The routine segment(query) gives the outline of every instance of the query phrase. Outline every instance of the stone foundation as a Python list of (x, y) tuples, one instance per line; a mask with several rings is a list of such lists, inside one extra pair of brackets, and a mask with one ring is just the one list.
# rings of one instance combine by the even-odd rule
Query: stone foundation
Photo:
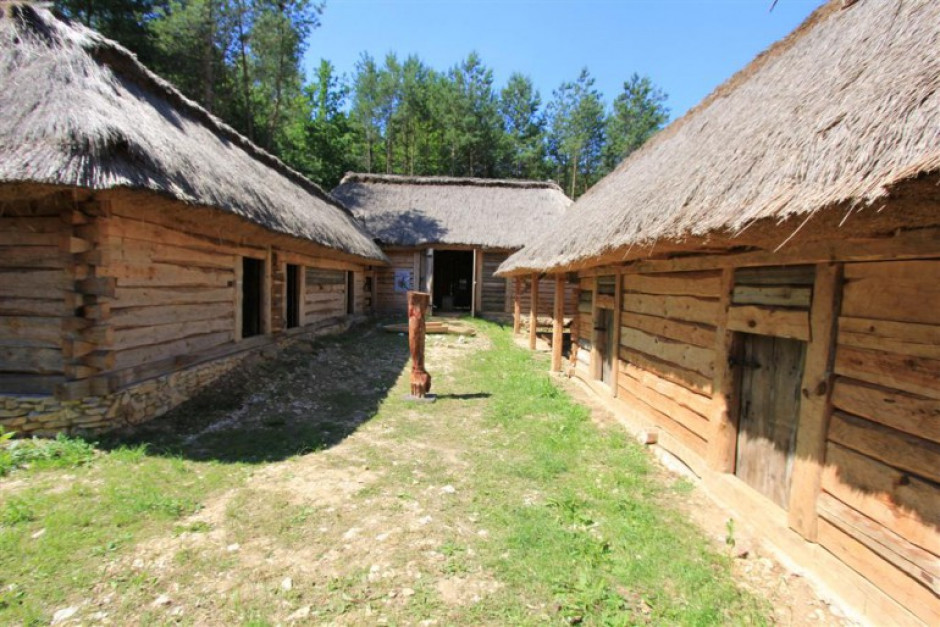
[(237, 366), (248, 357), (259, 354), (268, 358), (276, 356), (277, 352), (286, 345), (318, 335), (347, 330), (350, 320), (280, 338), (264, 346), (193, 366), (162, 376), (134, 384), (112, 394), (68, 401), (60, 400), (48, 395), (0, 395), (0, 427), (24, 436), (52, 436), (58, 433), (94, 433), (144, 422), (164, 414), (196, 394), (200, 390)]

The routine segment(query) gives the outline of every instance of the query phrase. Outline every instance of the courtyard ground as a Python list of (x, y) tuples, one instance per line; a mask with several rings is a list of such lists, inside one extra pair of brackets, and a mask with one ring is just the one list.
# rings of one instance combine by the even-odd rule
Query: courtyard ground
[(576, 387), (547, 376), (545, 358), (517, 348), (505, 328), (477, 322), (477, 337), (429, 336), (427, 361), (437, 402), (419, 405), (408, 401), (407, 338), (368, 325), (334, 338), (298, 343), (276, 357), (255, 360), (171, 414), (133, 430), (102, 437), (95, 446), (74, 439), (8, 448), (0, 482), (0, 624), (172, 624), (217, 625), (329, 624), (498, 625), (539, 624), (842, 624), (839, 613), (818, 598), (802, 578), (785, 570), (716, 510), (696, 518), (712, 529), (692, 524), (687, 513), (714, 507), (690, 481), (669, 475)]

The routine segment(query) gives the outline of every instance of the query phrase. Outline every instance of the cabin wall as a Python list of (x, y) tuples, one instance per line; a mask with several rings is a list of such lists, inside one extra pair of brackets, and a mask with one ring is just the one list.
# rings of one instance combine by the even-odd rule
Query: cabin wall
[[(141, 421), (166, 412), (239, 363), (245, 357), (273, 343), (348, 326), (347, 276), (353, 277), (353, 313), (367, 313), (366, 268), (311, 243), (276, 234), (234, 216), (203, 208), (187, 207), (155, 195), (124, 191), (82, 197), (51, 195), (40, 211), (35, 202), (22, 205), (45, 213), (29, 217), (29, 223), (0, 222), (0, 242), (19, 240), (35, 243), (36, 253), (17, 252), (2, 260), (43, 258), (33, 281), (3, 281), (0, 290), (10, 291), (0, 302), (0, 353), (11, 370), (52, 379), (43, 389), (23, 384), (4, 370), (1, 385), (12, 386), (0, 400), (0, 425), (24, 433), (51, 433), (65, 429), (97, 430)], [(243, 278), (244, 258), (263, 262), (255, 314), (261, 320), (258, 336), (243, 338)], [(300, 328), (286, 330), (286, 264), (301, 266)], [(30, 349), (32, 364), (41, 356), (45, 369), (29, 373), (30, 361), (15, 362), (20, 347)], [(48, 256), (52, 226), (56, 225), (57, 251), (75, 251)], [(38, 392), (44, 395), (33, 399), (22, 395)]]
[[(705, 477), (716, 477), (735, 503), (752, 503), (757, 492), (735, 475), (736, 430), (742, 368), (741, 339), (754, 335), (806, 342), (796, 444), (788, 465), (793, 467), (788, 502), (779, 510), (790, 528), (865, 584), (847, 584), (835, 573), (831, 583), (845, 590), (879, 590), (885, 597), (855, 592), (875, 617), (940, 624), (940, 374), (940, 259), (880, 260), (867, 254), (862, 262), (804, 259), (799, 266), (730, 268), (726, 259), (698, 258), (695, 263), (662, 261), (581, 273), (578, 326), (582, 333), (574, 372), (599, 393), (613, 397), (621, 420), (635, 428), (660, 430), (659, 443)], [(595, 293), (598, 275), (616, 273), (621, 283), (619, 343), (616, 390), (599, 385), (592, 338), (597, 308), (611, 305), (610, 297)]]
[[(390, 265), (379, 268), (376, 272), (376, 311), (386, 315), (391, 314), (404, 315), (407, 309), (407, 289), (418, 289), (418, 285), (420, 270), (418, 266), (418, 252), (412, 249), (384, 251), (390, 261)], [(412, 281), (411, 287), (396, 289), (396, 273), (402, 278), (407, 272)]]

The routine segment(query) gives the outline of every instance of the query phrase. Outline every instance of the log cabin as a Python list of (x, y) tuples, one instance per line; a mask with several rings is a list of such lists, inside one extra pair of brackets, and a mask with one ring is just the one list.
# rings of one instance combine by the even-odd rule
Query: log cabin
[(502, 264), (498, 276), (577, 276), (580, 286), (577, 340), (569, 370), (612, 408), (625, 426), (696, 473), (704, 487), (870, 624), (940, 624), (940, 89), (940, 3), (925, 1), (838, 1), (824, 4), (801, 25), (656, 136), (582, 196), (551, 230), (533, 240)]
[[(378, 271), (376, 285), (376, 310), (400, 315), (406, 311), (406, 293), (410, 288), (432, 293), (432, 308), (435, 313), (462, 312), (498, 320), (509, 319), (516, 307), (529, 311), (531, 285), (519, 283), (518, 289), (505, 280), (494, 276), (494, 271), (513, 252), (521, 248), (527, 237), (544, 230), (562, 215), (571, 202), (555, 183), (538, 181), (388, 175), (348, 173), (333, 191), (333, 196), (345, 204), (375, 237), (392, 264)], [(568, 286), (568, 315), (574, 315), (574, 286)], [(544, 301), (538, 315), (553, 316), (551, 301)], [(546, 282), (543, 292), (551, 286)]]
[(151, 418), (170, 409), (252, 353), (283, 342), (342, 327), (369, 310), (371, 268), (387, 264), (385, 256), (344, 207), (311, 182), (233, 130), (140, 64), (125, 48), (82, 26), (64, 21), (37, 5), (6, 3), (0, 6), (0, 207), (0, 427), (25, 434), (102, 430)]

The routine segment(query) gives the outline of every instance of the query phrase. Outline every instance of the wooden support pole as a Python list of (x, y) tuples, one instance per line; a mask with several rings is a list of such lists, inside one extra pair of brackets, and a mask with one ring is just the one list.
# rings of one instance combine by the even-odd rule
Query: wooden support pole
[(730, 362), (734, 352), (734, 332), (728, 329), (728, 315), (734, 283), (734, 271), (731, 267), (722, 270), (718, 320), (715, 338), (715, 368), (714, 368), (712, 409), (713, 427), (709, 435), (708, 460), (709, 467), (717, 472), (728, 473), (734, 471), (737, 433), (736, 417), (733, 410), (735, 389), (734, 370)]
[(513, 279), (514, 285), (513, 308), (513, 335), (519, 335), (521, 328), (521, 303), (522, 281), (518, 276)]
[(539, 279), (538, 274), (534, 273), (531, 276), (531, 289), (530, 310), (529, 323), (530, 321), (529, 336), (529, 346), (530, 350), (535, 350), (537, 337), (536, 333), (537, 327), (538, 301), (538, 285)]
[(612, 344), (614, 353), (611, 359), (612, 363), (611, 382), (612, 380), (612, 393), (615, 398), (619, 393), (620, 348), (621, 334), (621, 322), (623, 283), (623, 275), (618, 271), (615, 275), (615, 289), (613, 319), (613, 329), (607, 331), (613, 333)]
[(552, 354), (551, 367), (552, 372), (561, 372), (563, 337), (564, 311), (564, 287), (565, 279), (563, 274), (557, 274), (555, 280), (554, 308), (553, 317)]
[(789, 526), (810, 541), (816, 541), (818, 517), (817, 504), (826, 450), (826, 443), (831, 412), (830, 396), (832, 385), (831, 379), (835, 330), (835, 325), (839, 312), (842, 278), (842, 264), (817, 264), (810, 315), (811, 321), (811, 339), (807, 347), (801, 391), (801, 401), (796, 443), (791, 480), (788, 514)]

